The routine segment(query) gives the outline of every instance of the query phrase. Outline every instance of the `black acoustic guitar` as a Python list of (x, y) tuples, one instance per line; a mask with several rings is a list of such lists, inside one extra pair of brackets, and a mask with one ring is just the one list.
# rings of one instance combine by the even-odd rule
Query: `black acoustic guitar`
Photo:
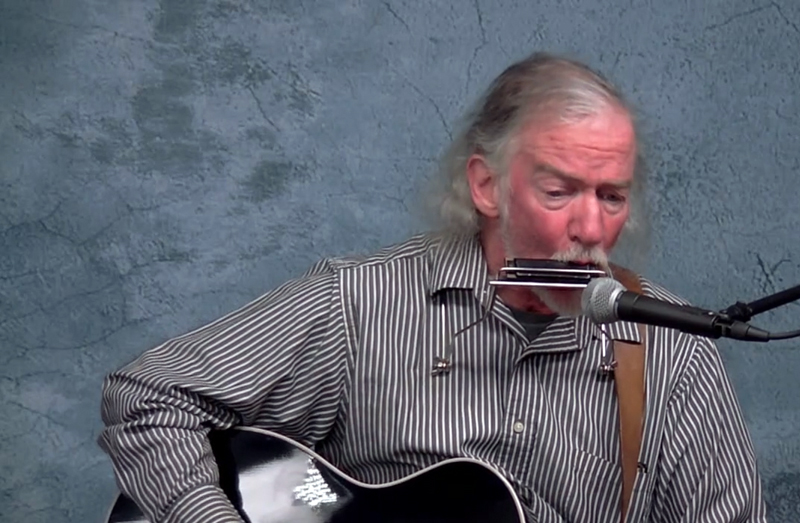
[[(250, 428), (239, 428), (211, 433), (212, 448), (220, 471), (220, 485), (245, 521), (251, 523), (408, 523), (525, 523), (521, 504), (510, 483), (486, 464), (468, 458), (447, 460), (397, 481), (378, 485), (368, 485), (349, 477), (313, 451), (288, 438), (272, 432)], [(147, 518), (129, 498), (119, 494), (112, 507), (106, 523), (147, 523)]]

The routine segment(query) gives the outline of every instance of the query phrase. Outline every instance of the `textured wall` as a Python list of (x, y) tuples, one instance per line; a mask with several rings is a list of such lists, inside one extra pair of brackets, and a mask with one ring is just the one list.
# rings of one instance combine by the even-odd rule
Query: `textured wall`
[[(650, 187), (655, 234), (647, 274), (700, 305), (719, 309), (739, 299), (749, 300), (800, 283), (799, 203), (800, 107), (795, 91), (800, 77), (800, 3), (792, 1), (709, 0), (694, 2), (619, 0), (462, 1), (248, 0), (0, 0), (0, 471), (0, 520), (26, 523), (101, 521), (115, 491), (109, 463), (96, 446), (101, 377), (148, 347), (213, 319), (300, 272), (321, 255), (367, 250), (400, 239), (421, 226), (414, 214), (418, 193), (462, 108), (509, 62), (537, 49), (568, 51), (609, 73), (640, 108), (654, 172)], [(800, 428), (799, 341), (758, 344), (720, 343), (754, 437), (774, 522), (800, 521)], [(800, 307), (792, 305), (758, 318), (758, 324), (778, 331), (800, 327)]]

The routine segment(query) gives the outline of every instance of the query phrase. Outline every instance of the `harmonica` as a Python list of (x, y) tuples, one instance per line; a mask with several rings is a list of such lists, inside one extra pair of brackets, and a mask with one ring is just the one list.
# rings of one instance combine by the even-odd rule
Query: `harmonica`
[(523, 259), (505, 259), (505, 265), (500, 269), (496, 278), (490, 281), (490, 285), (503, 286), (517, 286), (563, 288), (583, 288), (587, 286), (591, 279), (608, 276), (607, 272), (597, 266), (543, 259)]

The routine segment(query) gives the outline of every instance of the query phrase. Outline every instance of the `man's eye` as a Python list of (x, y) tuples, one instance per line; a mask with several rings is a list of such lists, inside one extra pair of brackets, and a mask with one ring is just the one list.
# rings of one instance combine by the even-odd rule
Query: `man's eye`
[(555, 190), (553, 191), (546, 191), (546, 195), (550, 198), (552, 198), (556, 199), (564, 197), (567, 195), (566, 191)]
[(610, 203), (616, 204), (620, 204), (626, 201), (625, 197), (621, 195), (613, 193), (608, 193), (601, 196), (602, 199)]

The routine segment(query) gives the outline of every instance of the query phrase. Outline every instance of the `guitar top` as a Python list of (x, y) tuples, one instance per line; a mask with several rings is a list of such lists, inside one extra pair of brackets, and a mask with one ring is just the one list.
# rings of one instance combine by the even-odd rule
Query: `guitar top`
[[(238, 428), (211, 434), (211, 442), (220, 473), (220, 485), (245, 521), (252, 523), (438, 523), (466, 523), (491, 521), (495, 523), (525, 523), (524, 515), (518, 498), (509, 482), (487, 465), (467, 458), (447, 460), (397, 481), (379, 485), (368, 485), (349, 477), (313, 451), (279, 434), (254, 428)], [(123, 495), (118, 495), (106, 523), (144, 523), (148, 521), (134, 503)]]

